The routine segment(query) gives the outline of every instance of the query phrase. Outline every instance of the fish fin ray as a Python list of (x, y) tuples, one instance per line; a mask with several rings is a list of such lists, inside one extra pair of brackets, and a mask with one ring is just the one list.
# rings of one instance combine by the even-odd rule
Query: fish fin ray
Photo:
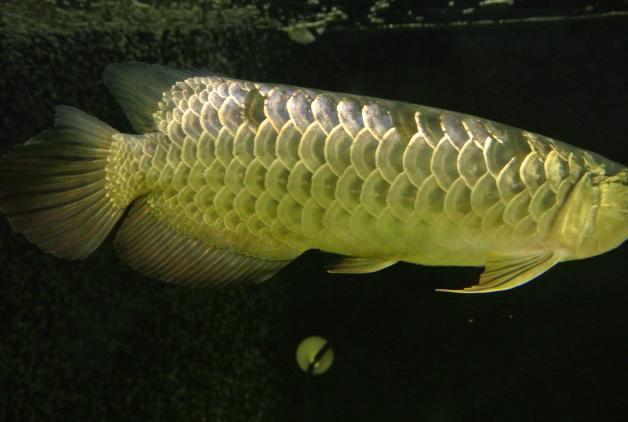
[(133, 203), (114, 240), (114, 247), (118, 256), (133, 269), (147, 276), (170, 282), (200, 286), (213, 286), (237, 282), (261, 282), (270, 278), (291, 261), (264, 259), (248, 256), (226, 248), (215, 247), (205, 241), (180, 232), (170, 226), (155, 215), (154, 208), (149, 205), (147, 197), (141, 197)]
[(93, 252), (105, 239), (123, 213), (125, 207), (114, 204), (108, 196), (105, 185), (107, 158), (112, 140), (118, 132), (100, 120), (75, 108), (67, 106), (57, 106), (54, 127), (13, 148), (0, 161), (0, 211), (5, 214), (14, 230), (23, 234), (32, 243), (36, 244), (43, 250), (56, 256), (71, 259), (83, 259)]
[(370, 273), (379, 271), (393, 265), (399, 261), (395, 259), (351, 257), (346, 257), (332, 267), (327, 270), (328, 273), (361, 274)]
[(560, 257), (556, 253), (545, 251), (541, 251), (523, 255), (490, 255), (485, 266), (485, 270), (480, 277), (479, 283), (459, 290), (449, 289), (436, 289), (440, 291), (458, 293), (487, 293), (508, 290), (517, 287), (530, 281), (543, 273), (560, 261)]
[(153, 115), (158, 109), (158, 105), (164, 94), (178, 81), (203, 74), (200, 70), (180, 70), (153, 64), (149, 64), (137, 62), (124, 62), (109, 64), (104, 70), (103, 77), (105, 84), (121, 106), (134, 129), (141, 133), (155, 132), (157, 128)]

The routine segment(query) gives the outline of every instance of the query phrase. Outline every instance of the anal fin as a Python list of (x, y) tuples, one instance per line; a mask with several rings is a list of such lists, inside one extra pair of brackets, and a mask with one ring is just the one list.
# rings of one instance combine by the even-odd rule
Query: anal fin
[(484, 272), (482, 273), (478, 284), (460, 290), (444, 289), (437, 289), (437, 291), (460, 293), (487, 293), (508, 290), (524, 284), (542, 274), (560, 261), (560, 257), (551, 252), (545, 251), (536, 252), (524, 255), (491, 255), (487, 261)]
[(157, 217), (145, 198), (140, 198), (132, 206), (114, 240), (114, 246), (119, 257), (132, 268), (141, 273), (164, 281), (198, 285), (218, 285), (236, 282), (259, 282), (267, 280), (291, 261), (263, 259), (245, 255), (227, 248), (216, 248), (206, 241), (192, 237), (176, 230)]
[(375, 272), (381, 270), (393, 265), (399, 261), (390, 259), (372, 258), (346, 257), (332, 267), (327, 270), (328, 273), (333, 273), (361, 274)]

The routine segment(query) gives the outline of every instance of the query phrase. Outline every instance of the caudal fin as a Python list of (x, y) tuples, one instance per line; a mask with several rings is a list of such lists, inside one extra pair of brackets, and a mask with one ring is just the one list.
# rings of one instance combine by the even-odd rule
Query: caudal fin
[(118, 132), (103, 122), (77, 109), (66, 106), (57, 106), (54, 128), (44, 132), (11, 150), (0, 161), (0, 210), (7, 218), (15, 231), (23, 233), (30, 241), (51, 254), (70, 259), (83, 259), (97, 249), (122, 215), (124, 208), (112, 202), (106, 192), (107, 159), (113, 136)]

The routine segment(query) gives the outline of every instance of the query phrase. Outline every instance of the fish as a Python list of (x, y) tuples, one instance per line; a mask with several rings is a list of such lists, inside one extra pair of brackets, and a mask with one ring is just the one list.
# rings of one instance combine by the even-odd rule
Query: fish
[(0, 161), (0, 209), (14, 229), (47, 253), (72, 260), (87, 258), (115, 230), (114, 248), (120, 259), (138, 272), (160, 280), (197, 286), (266, 281), (307, 250), (316, 249), (345, 256), (328, 272), (358, 274), (379, 271), (400, 261), (429, 266), (484, 266), (480, 279), (469, 286), (447, 292), (484, 293), (508, 290), (532, 280), (560, 262), (595, 256), (620, 246), (628, 236), (628, 169), (624, 165), (549, 137), (466, 114), (431, 107), (352, 94), (235, 79), (201, 70), (186, 70), (135, 62), (114, 63), (105, 68), (103, 79), (137, 133), (121, 133), (95, 117), (69, 106), (57, 106), (54, 127), (11, 149)]

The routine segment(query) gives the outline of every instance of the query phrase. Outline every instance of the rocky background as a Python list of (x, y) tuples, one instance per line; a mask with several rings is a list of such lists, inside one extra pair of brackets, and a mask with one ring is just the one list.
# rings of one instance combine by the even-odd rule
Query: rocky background
[[(610, 420), (621, 409), (628, 373), (625, 362), (628, 327), (625, 246), (595, 259), (562, 264), (533, 283), (505, 294), (465, 297), (434, 293), (433, 288), (465, 286), (478, 276), (480, 269), (418, 267), (402, 264), (375, 274), (351, 277), (326, 274), (323, 267), (335, 258), (321, 253), (307, 253), (266, 284), (197, 291), (152, 281), (127, 269), (113, 254), (110, 242), (86, 261), (66, 262), (42, 253), (2, 221), (0, 230), (0, 420), (207, 420), (211, 421), (358, 420)], [(626, 1), (593, 2), (589, 1), (518, 2), (508, 1), (414, 1), (44, 0), (3, 0), (0, 14), (0, 142), (4, 150), (51, 125), (54, 104), (70, 104), (96, 115), (122, 131), (131, 129), (100, 79), (101, 71), (110, 62), (134, 60), (186, 67), (200, 67), (247, 79), (275, 81), (409, 101), (471, 113), (549, 135), (627, 163), (628, 63), (628, 14)], [(332, 340), (337, 359), (329, 373), (315, 379), (306, 378), (294, 363), (295, 348), (301, 339), (318, 333)]]

